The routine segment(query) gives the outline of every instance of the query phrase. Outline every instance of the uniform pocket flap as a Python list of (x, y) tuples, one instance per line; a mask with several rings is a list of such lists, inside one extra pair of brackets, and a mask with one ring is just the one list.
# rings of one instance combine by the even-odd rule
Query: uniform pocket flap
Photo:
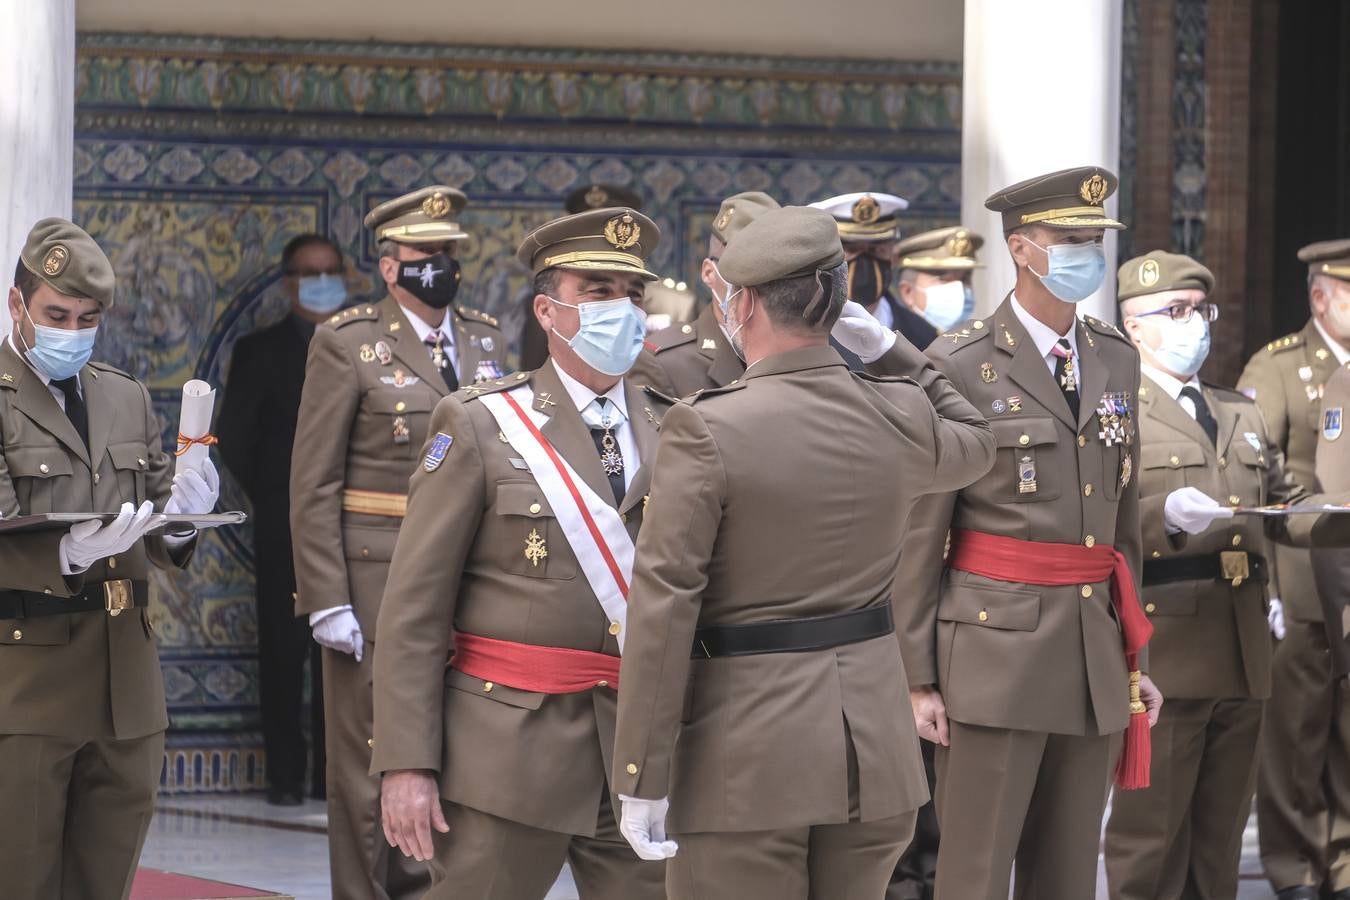
[(11, 476), (20, 477), (46, 478), (73, 474), (72, 463), (64, 450), (57, 447), (16, 447), (5, 449), (5, 458)]
[(1193, 442), (1183, 444), (1145, 445), (1140, 448), (1140, 456), (1141, 466), (1146, 469), (1159, 468), (1174, 468), (1205, 465), (1205, 456), (1201, 447)]
[(348, 525), (343, 528), (344, 556), (351, 560), (370, 560), (387, 562), (391, 561), (398, 534), (398, 528), (380, 528), (353, 526)]
[(553, 513), (541, 489), (534, 482), (509, 482), (497, 484), (495, 510), (500, 515), (515, 515), (533, 518), (553, 518)]
[(369, 409), (374, 412), (393, 415), (430, 412), (438, 398), (430, 397), (423, 391), (395, 390), (393, 391), (373, 391), (367, 396), (366, 403)]
[(116, 469), (123, 470), (144, 471), (148, 469), (148, 453), (146, 445), (142, 443), (131, 442), (109, 445), (107, 452)]
[(968, 584), (951, 584), (943, 597), (936, 616), (939, 620), (964, 623), (1002, 630), (1035, 631), (1039, 623), (1040, 593), (1015, 589), (997, 589), (972, 586)]
[(1268, 459), (1264, 452), (1259, 452), (1248, 444), (1244, 442), (1233, 446), (1233, 454), (1242, 464), (1258, 468), (1267, 468)]
[(1058, 432), (1054, 419), (1044, 418), (1027, 418), (1029, 419), (991, 420), (990, 424), (994, 432), (997, 446), (1001, 448), (1010, 447), (1027, 447), (1057, 444)]
[(68, 644), (70, 639), (70, 619), (68, 615), (53, 615), (30, 618), (0, 621), (0, 644), (44, 646), (63, 645)]
[(546, 694), (521, 690), (481, 679), (453, 668), (448, 668), (445, 683), (450, 687), (461, 692), (473, 694), (507, 705), (524, 709), (535, 710), (539, 709)]

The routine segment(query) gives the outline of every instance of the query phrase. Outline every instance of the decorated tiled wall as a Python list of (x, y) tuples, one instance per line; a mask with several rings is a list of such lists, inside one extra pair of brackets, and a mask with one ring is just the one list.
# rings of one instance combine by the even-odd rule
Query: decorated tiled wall
[[(667, 237), (653, 259), (659, 272), (692, 281), (710, 217), (723, 196), (741, 190), (766, 190), (787, 203), (869, 188), (908, 197), (907, 229), (954, 223), (959, 209), (960, 70), (950, 64), (843, 61), (191, 38), (87, 33), (79, 37), (75, 156), (76, 216), (106, 248), (118, 272), (118, 300), (99, 345), (102, 355), (147, 381), (167, 427), (175, 423), (179, 387), (192, 376), (223, 385), (235, 339), (282, 313), (277, 262), (282, 245), (300, 231), (317, 230), (331, 234), (351, 257), (355, 294), (373, 298), (371, 248), (360, 219), (376, 203), (431, 181), (459, 186), (472, 200), (462, 220), (473, 236), (463, 252), (465, 301), (494, 314), (515, 334), (525, 273), (511, 256), (526, 230), (559, 213), (563, 196), (592, 180), (636, 188)], [(210, 533), (188, 572), (159, 577), (154, 605), (172, 721), (164, 784), (167, 790), (244, 790), (262, 784), (264, 768), (257, 731), (256, 647), (249, 534), (242, 529)], [(227, 478), (222, 504), (233, 509), (244, 502)]]

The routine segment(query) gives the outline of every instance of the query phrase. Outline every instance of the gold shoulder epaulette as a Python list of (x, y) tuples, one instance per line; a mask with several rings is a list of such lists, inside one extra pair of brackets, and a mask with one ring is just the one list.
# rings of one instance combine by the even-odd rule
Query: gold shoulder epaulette
[(462, 317), (483, 323), (495, 328), (499, 327), (498, 319), (486, 313), (476, 309), (462, 305), (456, 305), (456, 310)]
[[(462, 387), (452, 395), (466, 402), (484, 395), (496, 393), (516, 387), (527, 381), (532, 373), (526, 372), (516, 372), (499, 379), (478, 382)], [(547, 395), (541, 394), (536, 396), (536, 404), (541, 397), (547, 402)]]
[(693, 404), (708, 398), (733, 392), (743, 388), (747, 385), (743, 379), (737, 379), (724, 386), (699, 390), (687, 397), (683, 398), (683, 402)]
[(352, 322), (373, 320), (379, 318), (379, 311), (375, 305), (369, 304), (362, 304), (345, 309), (327, 319), (327, 323), (335, 328), (340, 328)]
[(1266, 345), (1267, 352), (1276, 353), (1284, 351), (1301, 345), (1303, 341), (1302, 334), (1294, 333), (1273, 340)]

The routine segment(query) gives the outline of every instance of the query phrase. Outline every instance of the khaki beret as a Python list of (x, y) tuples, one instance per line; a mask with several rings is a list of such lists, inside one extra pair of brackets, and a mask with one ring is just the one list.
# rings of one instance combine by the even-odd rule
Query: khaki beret
[(1153, 251), (1147, 254), (1130, 259), (1118, 268), (1118, 300), (1122, 302), (1136, 297), (1179, 290), (1198, 289), (1208, 295), (1214, 287), (1214, 276), (1208, 268), (1188, 256), (1160, 251)]
[(545, 269), (554, 267), (575, 270), (598, 270), (635, 273), (650, 281), (659, 277), (648, 270), (645, 260), (659, 244), (661, 234), (657, 225), (648, 217), (632, 208), (616, 207), (599, 209), (564, 216), (541, 225), (525, 237), (516, 254), (518, 260), (536, 274)]
[(774, 198), (760, 191), (749, 191), (733, 195), (723, 201), (713, 222), (711, 229), (715, 237), (724, 244), (729, 243), (732, 237), (752, 221), (767, 211), (782, 208)]
[(406, 244), (436, 244), (468, 238), (456, 220), (467, 204), (467, 197), (461, 190), (442, 185), (432, 185), (412, 192), (378, 205), (364, 219), (365, 227), (375, 230), (376, 240), (389, 240)]
[(1026, 225), (1038, 225), (1062, 228), (1097, 228), (1124, 229), (1125, 225), (1106, 215), (1102, 204), (1116, 191), (1118, 180), (1114, 174), (1100, 167), (1088, 166), (1062, 170), (1028, 179), (996, 192), (985, 201), (986, 208), (1002, 214), (1004, 233)]
[(47, 218), (35, 223), (21, 252), (20, 261), (24, 268), (62, 295), (95, 301), (105, 310), (113, 307), (115, 280), (113, 267), (106, 255), (90, 235), (74, 223), (62, 218)]
[(1298, 260), (1308, 264), (1310, 275), (1327, 275), (1337, 279), (1350, 281), (1350, 239), (1345, 239), (1313, 243), (1304, 247), (1298, 251)]
[(919, 233), (901, 241), (895, 246), (899, 257), (899, 268), (927, 271), (964, 271), (983, 266), (976, 262), (975, 255), (984, 242), (982, 237), (959, 225)]
[(641, 210), (643, 204), (642, 199), (636, 192), (622, 186), (592, 183), (576, 188), (567, 195), (564, 206), (567, 213), (572, 214), (593, 209), (620, 207)]
[(751, 287), (786, 278), (808, 275), (818, 271), (831, 269), (844, 262), (844, 254), (834, 219), (827, 213), (816, 208), (788, 206), (765, 212), (738, 232), (722, 254), (718, 267), (726, 282), (741, 287)]
[(873, 192), (854, 192), (811, 203), (811, 207), (830, 213), (836, 223), (841, 239), (851, 243), (869, 243), (891, 241), (899, 237), (898, 213), (909, 206), (908, 200), (895, 195)]

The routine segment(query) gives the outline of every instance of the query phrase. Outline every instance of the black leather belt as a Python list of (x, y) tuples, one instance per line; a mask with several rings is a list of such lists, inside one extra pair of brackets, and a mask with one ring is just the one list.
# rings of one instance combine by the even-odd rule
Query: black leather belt
[(1184, 556), (1166, 559), (1146, 560), (1143, 565), (1143, 587), (1183, 581), (1223, 580), (1231, 582), (1235, 587), (1245, 581), (1253, 580), (1264, 583), (1268, 581), (1268, 563), (1260, 554), (1234, 550), (1194, 556)]
[(691, 656), (696, 659), (821, 650), (883, 636), (894, 632), (891, 604), (885, 603), (841, 614), (757, 623), (700, 627), (696, 630)]
[(62, 597), (38, 592), (18, 591), (0, 591), (0, 619), (14, 619), (97, 611), (116, 616), (126, 609), (148, 606), (148, 582), (120, 579), (86, 585), (81, 592), (70, 597)]

